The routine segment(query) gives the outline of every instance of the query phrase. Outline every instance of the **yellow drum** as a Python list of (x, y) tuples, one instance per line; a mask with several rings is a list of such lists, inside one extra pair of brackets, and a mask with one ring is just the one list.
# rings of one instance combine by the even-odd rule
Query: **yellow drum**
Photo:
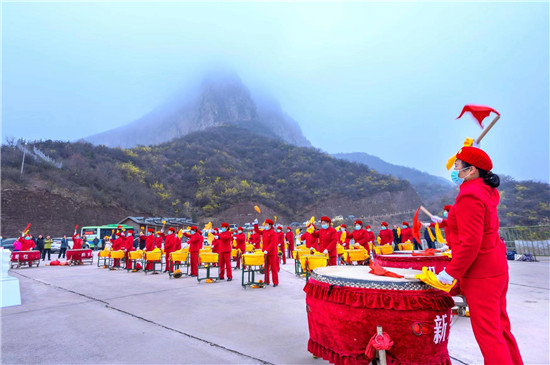
[(209, 263), (218, 263), (219, 259), (219, 257), (218, 253), (214, 253), (210, 252), (211, 253), (204, 252), (206, 253), (199, 253), (200, 260), (202, 264)]
[(137, 251), (133, 251), (129, 252), (129, 259), (131, 260), (135, 260), (142, 259), (143, 255), (143, 251), (139, 250)]
[(358, 249), (356, 250), (345, 250), (344, 255), (344, 260), (347, 262), (362, 261), (366, 260), (369, 256), (365, 249)]
[(238, 250), (236, 249), (232, 249), (231, 252), (231, 257), (232, 257), (236, 258), (238, 255)]
[(116, 259), (120, 259), (124, 258), (124, 251), (120, 250), (118, 251), (112, 251), (110, 255), (111, 258)]
[(265, 261), (265, 257), (263, 253), (259, 254), (245, 254), (243, 255), (244, 265), (247, 266), (259, 266), (264, 265)]
[(246, 252), (252, 252), (254, 251), (254, 247), (256, 247), (252, 244), (247, 244), (246, 247)]
[(376, 246), (374, 247), (375, 253), (379, 255), (382, 254), (392, 254), (393, 252), (393, 247), (390, 245), (386, 245), (382, 246)]
[(162, 253), (159, 251), (149, 251), (144, 253), (147, 261), (160, 261), (161, 259)]
[(176, 262), (186, 262), (188, 257), (189, 252), (172, 252), (171, 255), (171, 261)]
[(99, 257), (109, 257), (111, 252), (112, 251), (104, 250), (103, 251), (99, 251), (98, 256)]
[(304, 272), (306, 269), (306, 263), (307, 261), (308, 270), (312, 270), (318, 267), (322, 267), (327, 266), (328, 260), (328, 255), (316, 254), (314, 255), (301, 255), (300, 258), (300, 263)]
[(343, 255), (345, 251), (344, 247), (342, 245), (338, 244), (337, 245), (337, 255)]
[(400, 251), (412, 251), (414, 249), (414, 245), (411, 243), (403, 243), (399, 244)]
[(199, 250), (199, 254), (204, 253), (210, 253), (212, 252), (212, 248), (210, 247), (205, 247)]

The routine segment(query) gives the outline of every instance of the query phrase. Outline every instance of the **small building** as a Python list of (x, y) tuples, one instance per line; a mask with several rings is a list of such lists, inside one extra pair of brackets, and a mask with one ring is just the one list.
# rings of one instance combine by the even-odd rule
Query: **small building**
[[(124, 224), (133, 227), (135, 233), (143, 232), (145, 233), (150, 227), (156, 231), (160, 231), (164, 226), (165, 232), (170, 227), (174, 227), (178, 232), (180, 228), (181, 229), (185, 229), (191, 225), (198, 225), (188, 218), (155, 217), (139, 217), (129, 216), (117, 223), (123, 225)], [(162, 224), (164, 220), (166, 223)]]

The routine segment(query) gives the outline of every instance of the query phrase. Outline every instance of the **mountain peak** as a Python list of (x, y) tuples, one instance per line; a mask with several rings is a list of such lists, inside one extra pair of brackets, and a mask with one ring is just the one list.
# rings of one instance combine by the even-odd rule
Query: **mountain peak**
[[(253, 130), (272, 137), (279, 138), (289, 143), (300, 146), (311, 146), (310, 142), (305, 138), (297, 122), (283, 112), (277, 101), (272, 100), (268, 103), (257, 103), (236, 72), (225, 69), (219, 69), (205, 75), (195, 92), (187, 93), (182, 97), (176, 97), (137, 120), (121, 127), (84, 138), (90, 142), (96, 144), (102, 144), (112, 147), (120, 147), (129, 148), (140, 144), (145, 145), (154, 145), (168, 141), (174, 138), (181, 137), (192, 132), (223, 125), (233, 125)], [(120, 139), (121, 135), (125, 135), (125, 139)]]

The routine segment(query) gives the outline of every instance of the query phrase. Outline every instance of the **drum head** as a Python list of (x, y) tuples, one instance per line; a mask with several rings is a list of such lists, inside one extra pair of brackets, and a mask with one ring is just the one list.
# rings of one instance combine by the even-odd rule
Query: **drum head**
[[(318, 268), (313, 271), (312, 278), (318, 281), (327, 283), (333, 285), (338, 285), (354, 287), (381, 289), (414, 290), (425, 290), (429, 288), (426, 284), (417, 279), (393, 278), (394, 277), (379, 276), (369, 273), (370, 268), (366, 266), (329, 266), (327, 267)], [(393, 268), (386, 269), (400, 275), (413, 276), (422, 272), (418, 270)]]

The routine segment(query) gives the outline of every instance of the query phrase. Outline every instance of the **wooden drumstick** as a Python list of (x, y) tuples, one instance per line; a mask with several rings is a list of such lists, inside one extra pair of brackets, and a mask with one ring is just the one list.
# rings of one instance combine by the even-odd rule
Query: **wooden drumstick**
[(420, 206), (420, 208), (424, 213), (430, 217), (430, 220), (433, 216), (425, 207), (421, 206)]
[[(379, 356), (380, 364), (382, 365), (386, 365), (387, 363), (386, 358), (386, 354), (385, 350), (379, 350)], [(380, 336), (384, 335), (383, 334), (382, 328), (381, 326), (377, 326), (377, 334)]]
[(476, 143), (479, 144), (484, 137), (488, 132), (496, 123), (499, 120), (500, 116), (501, 115), (497, 115), (493, 120), (482, 132), (476, 140)]

